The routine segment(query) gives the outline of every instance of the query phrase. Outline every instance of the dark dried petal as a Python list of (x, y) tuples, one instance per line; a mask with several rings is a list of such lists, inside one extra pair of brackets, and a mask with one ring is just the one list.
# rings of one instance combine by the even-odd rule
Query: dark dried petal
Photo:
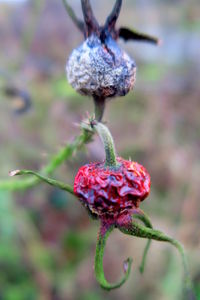
[(138, 32), (138, 31), (127, 28), (121, 27), (118, 32), (118, 36), (126, 41), (131, 40), (145, 42), (147, 42), (155, 44), (159, 44), (160, 40), (158, 38), (151, 36), (150, 35)]
[(115, 27), (116, 22), (119, 16), (122, 4), (122, 0), (116, 0), (115, 6), (114, 7), (111, 13), (108, 17), (107, 19), (104, 27), (110, 31), (114, 29)]

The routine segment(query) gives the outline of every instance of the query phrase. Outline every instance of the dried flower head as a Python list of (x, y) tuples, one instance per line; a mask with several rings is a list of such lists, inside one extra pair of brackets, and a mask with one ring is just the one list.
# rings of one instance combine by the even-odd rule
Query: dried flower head
[(105, 98), (125, 95), (133, 88), (135, 80), (136, 70), (135, 64), (126, 52), (120, 49), (120, 48), (110, 35), (102, 42), (101, 38), (94, 33), (85, 40), (83, 44), (73, 51), (69, 59), (66, 67), (68, 80), (75, 90), (82, 94), (100, 98)]
[(63, 0), (67, 10), (71, 17), (78, 27), (84, 34), (85, 40), (79, 47), (73, 50), (68, 60), (66, 67), (67, 78), (69, 82), (75, 90), (82, 94), (94, 97), (96, 112), (95, 110), (96, 119), (100, 121), (103, 114), (106, 98), (126, 95), (134, 86), (136, 75), (136, 65), (133, 59), (123, 50), (119, 46), (116, 42), (118, 38), (122, 38), (127, 41), (128, 40), (146, 41), (156, 44), (159, 42), (156, 38), (143, 34), (137, 32), (123, 27), (119, 29), (115, 27), (121, 8), (122, 0), (117, 0), (112, 12), (108, 17), (104, 25), (100, 26), (94, 16), (89, 0), (81, 0), (84, 18), (84, 22), (77, 19), (71, 8), (65, 0)]
[(85, 165), (80, 168), (75, 178), (74, 187), (74, 193), (91, 212), (101, 218), (105, 217), (114, 219), (117, 218), (123, 214), (130, 214), (134, 210), (139, 207), (140, 202), (144, 200), (149, 195), (150, 189), (150, 177), (145, 168), (136, 162), (127, 161), (121, 158), (117, 158), (118, 167), (113, 168), (105, 167), (105, 163), (94, 163)]

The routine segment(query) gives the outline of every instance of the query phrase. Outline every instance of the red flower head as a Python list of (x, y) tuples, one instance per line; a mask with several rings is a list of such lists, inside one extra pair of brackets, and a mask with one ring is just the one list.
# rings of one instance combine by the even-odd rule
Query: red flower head
[(74, 187), (74, 192), (85, 206), (88, 207), (91, 212), (101, 217), (109, 217), (114, 218), (127, 213), (138, 207), (141, 201), (143, 201), (148, 195), (150, 191), (150, 176), (144, 167), (136, 162), (127, 161), (121, 158), (117, 158), (118, 166), (114, 168), (105, 167), (105, 163), (94, 163), (85, 165), (80, 168), (75, 178)]

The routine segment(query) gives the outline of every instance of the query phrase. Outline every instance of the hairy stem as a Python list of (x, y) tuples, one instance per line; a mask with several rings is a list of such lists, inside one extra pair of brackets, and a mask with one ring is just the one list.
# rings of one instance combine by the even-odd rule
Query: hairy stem
[[(139, 220), (143, 222), (146, 227), (153, 228), (153, 227), (149, 218), (141, 209), (137, 209), (137, 211), (133, 214), (133, 218), (139, 219)], [(148, 239), (148, 240), (145, 247), (143, 254), (141, 263), (139, 269), (141, 274), (144, 273), (144, 270), (146, 262), (148, 252), (150, 248), (151, 243), (151, 239)]]
[(106, 279), (104, 273), (103, 264), (103, 260), (104, 252), (106, 244), (106, 241), (108, 237), (113, 230), (115, 226), (111, 226), (107, 228), (102, 224), (100, 228), (99, 234), (96, 247), (95, 266), (95, 272), (96, 278), (99, 283), (101, 287), (107, 290), (111, 290), (117, 288), (118, 288), (125, 283), (129, 276), (131, 268), (132, 261), (129, 257), (124, 263), (124, 270), (125, 274), (121, 280), (117, 283), (113, 284), (110, 284)]
[(74, 195), (73, 189), (74, 188), (69, 185), (59, 181), (46, 177), (38, 173), (31, 170), (18, 170), (11, 172), (11, 176), (22, 175), (32, 175), (34, 176), (41, 181), (42, 181), (50, 185), (66, 191)]
[[(40, 172), (45, 175), (51, 175), (54, 170), (62, 164), (66, 160), (71, 158), (75, 152), (83, 147), (86, 143), (90, 142), (91, 138), (92, 138), (93, 132), (83, 129), (80, 135), (76, 137), (74, 141), (73, 142), (68, 144), (58, 152), (44, 168), (42, 168)], [(14, 191), (25, 190), (34, 186), (41, 182), (40, 181), (40, 180), (34, 176), (23, 180), (5, 180), (0, 181), (0, 190), (5, 190)]]
[(93, 125), (94, 129), (96, 130), (102, 141), (104, 146), (106, 156), (105, 165), (107, 167), (116, 167), (117, 165), (116, 154), (114, 142), (111, 134), (107, 127), (101, 123), (98, 123), (94, 122)]
[(148, 216), (142, 209), (138, 208), (137, 209), (134, 213), (133, 216), (133, 218), (137, 218), (138, 219), (144, 223), (146, 227), (153, 228), (152, 224)]
[(145, 227), (135, 222), (133, 222), (133, 223), (126, 226), (122, 226), (119, 228), (123, 233), (135, 236), (142, 238), (146, 238), (155, 240), (163, 242), (167, 242), (171, 244), (176, 247), (181, 257), (184, 271), (184, 285), (185, 289), (188, 294), (193, 295), (193, 299), (195, 299), (195, 297), (192, 291), (192, 283), (191, 281), (189, 272), (187, 259), (184, 250), (183, 246), (179, 242), (174, 239), (170, 237), (169, 237), (160, 231)]

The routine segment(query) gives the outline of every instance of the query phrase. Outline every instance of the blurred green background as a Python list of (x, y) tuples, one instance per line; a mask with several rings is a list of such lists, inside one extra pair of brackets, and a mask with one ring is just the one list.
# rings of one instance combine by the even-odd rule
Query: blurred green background
[[(200, 200), (200, 56), (200, 2), (196, 0), (163, 1), (159, 0), (124, 0), (118, 25), (134, 27), (141, 31), (156, 35), (163, 40), (162, 46), (158, 47), (145, 44), (119, 41), (121, 45), (135, 60), (138, 68), (135, 89), (125, 97), (113, 100), (108, 103), (104, 120), (106, 120), (115, 140), (118, 154), (128, 159), (130, 157), (146, 167), (152, 178), (152, 188), (150, 196), (141, 206), (148, 213), (155, 227), (180, 240), (185, 245), (196, 290), (200, 300)], [(42, 184), (24, 192), (14, 192), (0, 191), (0, 300), (113, 300), (126, 299), (143, 300), (180, 300), (182, 267), (175, 249), (165, 244), (153, 242), (149, 254), (145, 273), (141, 275), (138, 270), (145, 241), (126, 236), (117, 231), (113, 233), (108, 241), (104, 260), (106, 277), (111, 281), (117, 280), (121, 274), (123, 260), (128, 256), (133, 257), (133, 266), (130, 278), (122, 288), (108, 293), (100, 288), (94, 277), (93, 263), (99, 222), (89, 220), (87, 213), (78, 201), (70, 195)], [(84, 40), (68, 16), (60, 0), (0, 1), (0, 180), (8, 179), (8, 171), (16, 169), (27, 168), (37, 170), (47, 163), (53, 154), (80, 132), (76, 125), (85, 116), (87, 111), (93, 112), (93, 104), (91, 99), (79, 95), (68, 85), (65, 74), (65, 65), (70, 52)], [(72, 184), (78, 168), (84, 163), (103, 159), (104, 151), (99, 139), (95, 138), (94, 142), (87, 146), (87, 150), (79, 153), (55, 172), (54, 177)], [(14, 86), (30, 93), (31, 105), (24, 113), (19, 108), (21, 102), (5, 95), (4, 88)], [(103, 23), (115, 1), (93, 0), (92, 4), (97, 17)], [(81, 18), (80, 0), (69, 1)]]

